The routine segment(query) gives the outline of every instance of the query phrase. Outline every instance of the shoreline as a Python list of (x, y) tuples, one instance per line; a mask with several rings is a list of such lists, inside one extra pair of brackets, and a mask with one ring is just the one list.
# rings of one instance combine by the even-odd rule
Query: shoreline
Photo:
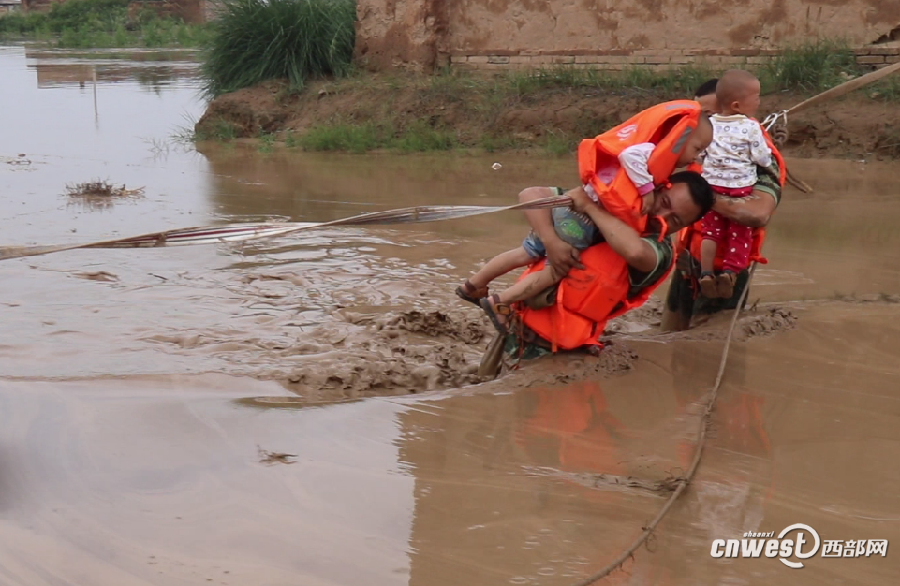
[[(196, 143), (240, 141), (264, 152), (278, 148), (325, 152), (374, 153), (450, 152), (479, 154), (502, 153), (571, 155), (580, 139), (601, 133), (642, 109), (662, 101), (686, 98), (668, 91), (654, 91), (631, 88), (612, 90), (597, 87), (553, 85), (516, 88), (531, 77), (487, 78), (455, 75), (435, 76), (392, 74), (361, 74), (340, 80), (309, 82), (302, 91), (291, 90), (285, 81), (271, 81), (214, 98), (187, 138)], [(790, 138), (782, 151), (787, 157), (891, 160), (900, 157), (900, 124), (891, 113), (896, 108), (895, 95), (873, 86), (789, 117)], [(809, 97), (805, 93), (782, 92), (763, 96), (759, 119), (771, 112), (787, 109)]]

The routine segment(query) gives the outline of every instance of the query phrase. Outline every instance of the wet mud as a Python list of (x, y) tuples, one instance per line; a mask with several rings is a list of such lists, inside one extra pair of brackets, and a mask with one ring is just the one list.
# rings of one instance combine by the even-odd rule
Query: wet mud
[[(489, 382), (477, 377), (477, 367), (494, 330), (479, 310), (456, 299), (452, 290), (485, 260), (520, 243), (528, 228), (520, 215), (422, 225), (324, 230), (244, 245), (131, 250), (83, 250), (0, 262), (0, 308), (0, 580), (3, 585), (181, 586), (266, 584), (485, 585), (569, 586), (615, 558), (654, 516), (694, 454), (700, 407), (715, 379), (731, 314), (698, 320), (689, 332), (658, 333), (664, 290), (642, 308), (610, 323), (601, 355), (560, 355), (532, 362)], [(736, 329), (699, 474), (644, 550), (606, 584), (895, 584), (897, 556), (803, 560), (807, 567), (794, 571), (775, 559), (712, 559), (711, 542), (806, 523), (827, 540), (900, 539), (896, 457), (900, 448), (897, 350), (900, 337), (900, 233), (895, 229), (900, 181), (892, 165), (790, 160), (793, 169), (816, 189), (811, 195), (788, 190), (770, 226), (765, 253)], [(260, 152), (238, 146), (199, 152), (160, 148), (161, 132), (202, 111), (188, 64), (147, 59), (132, 67), (103, 55), (95, 115), (93, 92), (78, 85), (87, 58), (71, 54), (29, 57), (17, 48), (0, 50), (1, 108), (17, 112), (0, 138), (0, 229), (5, 245), (73, 243), (189, 226), (273, 219), (320, 222), (366, 211), (426, 204), (504, 205), (525, 185), (571, 185), (573, 160), (516, 156), (362, 157)], [(106, 177), (146, 188), (142, 197), (97, 210), (68, 204), (65, 186), (88, 177)], [(133, 71), (152, 66), (152, 84)], [(55, 132), (35, 132), (35, 116)]]

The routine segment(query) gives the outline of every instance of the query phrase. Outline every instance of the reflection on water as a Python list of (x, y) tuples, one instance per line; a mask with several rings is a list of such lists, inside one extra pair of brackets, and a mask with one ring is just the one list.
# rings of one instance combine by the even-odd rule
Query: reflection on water
[(193, 87), (199, 72), (195, 51), (144, 51), (124, 52), (120, 50), (104, 51), (84, 51), (46, 50), (25, 48), (25, 54), (29, 69), (36, 71), (37, 87), (42, 89), (58, 87), (75, 86), (82, 88), (94, 83), (101, 84), (136, 82), (142, 87), (159, 95), (163, 89), (175, 86)]

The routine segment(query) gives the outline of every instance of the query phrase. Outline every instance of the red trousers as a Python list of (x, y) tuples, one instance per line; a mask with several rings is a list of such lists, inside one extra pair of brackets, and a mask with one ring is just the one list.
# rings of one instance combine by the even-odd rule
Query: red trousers
[[(737, 273), (749, 267), (749, 258), (752, 241), (752, 228), (735, 223), (725, 218), (715, 211), (711, 211), (702, 217), (701, 223), (702, 239), (715, 241), (720, 251), (724, 245), (723, 256), (723, 269)], [(734, 198), (746, 197), (752, 193), (752, 187), (740, 188), (729, 188), (717, 186), (712, 186), (713, 191), (718, 194)]]

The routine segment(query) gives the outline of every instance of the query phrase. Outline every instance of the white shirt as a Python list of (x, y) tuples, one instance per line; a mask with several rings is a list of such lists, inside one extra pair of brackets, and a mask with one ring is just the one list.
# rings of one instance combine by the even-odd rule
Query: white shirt
[(773, 155), (763, 136), (762, 130), (758, 122), (740, 114), (725, 116), (715, 114), (710, 117), (714, 128), (714, 139), (703, 155), (702, 175), (711, 185), (730, 188), (740, 188), (753, 186), (757, 180), (757, 165), (767, 167), (771, 165)]
[[(618, 157), (621, 168), (625, 168), (626, 174), (642, 196), (654, 189), (653, 178), (648, 169), (649, 159), (656, 147), (655, 143), (639, 143), (623, 150)], [(600, 170), (597, 174), (598, 181), (609, 186), (615, 178), (620, 166), (613, 165)], [(591, 185), (587, 184), (584, 188), (589, 197), (599, 204), (599, 198)]]

